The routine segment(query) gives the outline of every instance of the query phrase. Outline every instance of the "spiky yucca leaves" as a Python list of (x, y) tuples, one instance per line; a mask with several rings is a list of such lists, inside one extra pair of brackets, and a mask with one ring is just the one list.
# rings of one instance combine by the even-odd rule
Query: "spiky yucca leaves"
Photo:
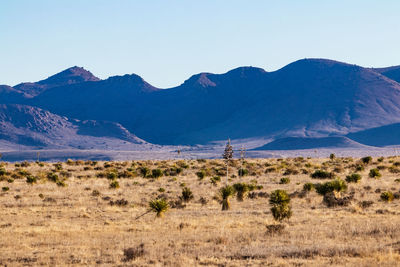
[(291, 217), (292, 213), (290, 203), (290, 197), (285, 190), (276, 190), (271, 193), (269, 201), (270, 205), (272, 206), (271, 209), (272, 214), (275, 220), (280, 222), (285, 219), (289, 219)]
[(230, 186), (231, 185), (227, 185), (221, 188), (220, 187), (219, 193), (220, 201), (221, 199), (222, 209), (223, 211), (231, 209), (230, 208), (230, 203), (229, 199), (233, 194), (234, 196), (235, 191), (234, 187)]
[(291, 207), (290, 205), (274, 205), (271, 209), (272, 214), (275, 220), (280, 222), (284, 220), (284, 219), (288, 219), (290, 218), (292, 214)]
[(236, 196), (238, 201), (243, 201), (246, 195), (250, 190), (250, 188), (248, 184), (244, 183), (237, 183), (233, 185), (233, 186), (236, 192)]
[(149, 202), (149, 204), (150, 210), (156, 213), (156, 217), (163, 217), (164, 213), (169, 209), (169, 205), (167, 201), (164, 199), (156, 199)]
[(278, 190), (280, 189), (276, 190), (271, 193), (269, 201), (270, 205), (274, 205), (289, 204), (290, 202), (290, 198), (286, 191), (284, 190)]
[(185, 202), (189, 202), (194, 197), (192, 192), (189, 187), (184, 187), (182, 190), (182, 196), (179, 198)]

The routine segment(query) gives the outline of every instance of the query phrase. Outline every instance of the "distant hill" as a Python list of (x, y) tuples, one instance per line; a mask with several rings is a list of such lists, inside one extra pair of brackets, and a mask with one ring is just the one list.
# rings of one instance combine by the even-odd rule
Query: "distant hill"
[(90, 72), (80, 67), (76, 66), (69, 68), (44, 80), (32, 83), (22, 83), (14, 86), (14, 88), (24, 93), (28, 97), (33, 97), (38, 95), (46, 90), (51, 88), (79, 83), (91, 81), (99, 81), (100, 79), (96, 77)]
[(4, 147), (17, 147), (20, 145), (24, 147), (45, 148), (92, 148), (101, 147), (104, 149), (126, 145), (138, 145), (146, 143), (129, 132), (119, 124), (113, 122), (91, 121), (85, 121), (73, 120), (53, 114), (42, 109), (29, 106), (10, 104), (0, 104), (0, 140)]
[(372, 70), (377, 72), (395, 81), (400, 82), (400, 66), (392, 66), (394, 67), (380, 68), (373, 68)]
[[(60, 117), (66, 117), (76, 127), (82, 127), (75, 134), (91, 133), (96, 139), (116, 132), (119, 139), (131, 133), (150, 143), (166, 145), (185, 145), (204, 144), (229, 138), (234, 139), (280, 139), (288, 137), (307, 137), (316, 138), (332, 136), (345, 136), (349, 134), (400, 122), (400, 85), (396, 80), (399, 67), (376, 69), (367, 68), (326, 59), (304, 59), (292, 63), (274, 72), (267, 72), (263, 69), (252, 67), (240, 67), (223, 74), (201, 73), (192, 76), (179, 86), (167, 89), (162, 89), (154, 87), (135, 74), (111, 77), (102, 81), (86, 70), (79, 67), (73, 67), (39, 82), (21, 84), (14, 87), (0, 86), (0, 103), (7, 104), (11, 103), (40, 108)], [(78, 121), (95, 121), (79, 125)], [(105, 124), (101, 121), (115, 124)]]
[(392, 124), (374, 128), (368, 129), (361, 131), (348, 134), (347, 137), (348, 137), (356, 141), (367, 145), (380, 147), (387, 146), (396, 145), (400, 145), (400, 123), (395, 123), (397, 124)]
[(361, 148), (365, 147), (365, 146), (350, 139), (346, 137), (322, 137), (318, 138), (296, 137), (286, 137), (288, 138), (283, 138), (275, 140), (263, 146), (259, 147), (253, 150), (295, 150), (304, 149), (327, 148)]
[(400, 121), (400, 84), (372, 70), (353, 65), (322, 59), (307, 59), (295, 62), (275, 72), (266, 72), (262, 69), (250, 67), (239, 68), (223, 74), (202, 73), (191, 77), (180, 86), (164, 90), (153, 87), (137, 76), (133, 75), (114, 77), (95, 83), (84, 83), (68, 86), (58, 87), (43, 93), (32, 100), (31, 105), (36, 105), (62, 115), (84, 119), (106, 120), (119, 122), (129, 130), (149, 142), (161, 144), (188, 144), (205, 143), (216, 140), (256, 137), (291, 136), (322, 136), (330, 134), (344, 135), (351, 131), (356, 131)]

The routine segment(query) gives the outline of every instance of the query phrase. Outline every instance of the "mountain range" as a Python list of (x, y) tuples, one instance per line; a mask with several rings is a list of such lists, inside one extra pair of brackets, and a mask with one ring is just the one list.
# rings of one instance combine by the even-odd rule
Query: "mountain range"
[[(325, 59), (304, 59), (292, 63), (276, 71), (270, 72), (254, 67), (241, 67), (222, 74), (202, 73), (194, 75), (176, 87), (164, 89), (154, 87), (135, 74), (116, 76), (101, 80), (85, 69), (75, 66), (41, 81), (10, 86), (0, 85), (0, 148), (61, 148), (110, 149), (129, 149), (152, 145), (185, 145), (210, 144), (230, 138), (238, 142), (248, 140), (260, 140), (260, 149), (301, 149), (323, 147), (348, 147), (387, 146), (400, 144), (400, 66), (384, 68), (368, 68)], [(267, 145), (265, 140), (273, 141)]]

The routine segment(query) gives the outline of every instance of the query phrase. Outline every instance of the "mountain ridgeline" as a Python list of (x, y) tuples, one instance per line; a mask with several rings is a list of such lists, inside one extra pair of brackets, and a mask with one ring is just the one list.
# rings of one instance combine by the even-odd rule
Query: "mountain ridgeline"
[[(108, 137), (134, 144), (149, 143), (164, 145), (185, 145), (206, 144), (230, 138), (236, 140), (275, 140), (267, 149), (302, 149), (326, 146), (355, 147), (393, 145), (400, 144), (400, 138), (379, 127), (397, 128), (400, 121), (400, 67), (374, 69), (323, 59), (303, 59), (290, 64), (276, 71), (270, 72), (255, 67), (241, 67), (222, 74), (201, 73), (193, 76), (177, 87), (162, 89), (154, 87), (135, 74), (111, 77), (102, 81), (84, 68), (73, 67), (41, 81), (33, 83), (24, 83), (14, 86), (0, 86), (0, 124), (2, 128), (2, 138), (9, 142), (22, 143), (23, 129), (29, 129), (29, 138), (23, 142), (36, 146), (38, 141), (41, 146), (51, 143), (52, 127), (40, 128), (41, 140), (32, 140), (38, 130), (23, 126), (16, 127), (20, 119), (17, 110), (36, 109), (48, 113), (40, 118), (60, 131), (78, 141), (78, 136), (88, 133), (94, 138)], [(17, 128), (21, 131), (18, 138), (10, 134)], [(95, 149), (97, 142), (89, 142)], [(61, 130), (56, 127), (64, 125)], [(52, 116), (58, 116), (55, 121)], [(51, 135), (46, 139), (45, 134)]]

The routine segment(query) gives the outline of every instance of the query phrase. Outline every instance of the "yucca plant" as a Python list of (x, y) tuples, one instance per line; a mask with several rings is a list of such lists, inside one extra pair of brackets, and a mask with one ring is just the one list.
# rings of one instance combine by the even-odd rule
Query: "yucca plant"
[(159, 217), (163, 217), (164, 213), (169, 209), (169, 205), (167, 201), (164, 199), (156, 199), (149, 202), (149, 206), (150, 210), (156, 213), (156, 217), (161, 218)]
[(246, 195), (250, 190), (249, 186), (245, 183), (237, 183), (233, 185), (233, 186), (236, 192), (236, 196), (238, 201), (243, 201)]
[(271, 211), (273, 216), (275, 220), (280, 222), (284, 220), (284, 219), (288, 219), (291, 217), (292, 213), (291, 206), (289, 205), (275, 205), (271, 207)]
[(387, 192), (383, 192), (380, 197), (382, 201), (389, 202), (393, 201), (394, 197), (393, 193), (389, 191), (385, 191)]
[(289, 219), (291, 217), (292, 213), (290, 203), (290, 197), (285, 190), (276, 190), (271, 193), (269, 201), (270, 205), (272, 206), (271, 209), (272, 214), (275, 220), (280, 222), (285, 219)]
[(231, 209), (230, 208), (230, 203), (229, 199), (233, 194), (234, 196), (235, 191), (234, 187), (230, 186), (231, 185), (227, 185), (219, 189), (219, 196), (221, 200), (222, 208), (223, 211)]
[(182, 194), (181, 198), (184, 202), (188, 202), (194, 198), (192, 197), (194, 197), (192, 192), (189, 187), (184, 187), (182, 190)]

